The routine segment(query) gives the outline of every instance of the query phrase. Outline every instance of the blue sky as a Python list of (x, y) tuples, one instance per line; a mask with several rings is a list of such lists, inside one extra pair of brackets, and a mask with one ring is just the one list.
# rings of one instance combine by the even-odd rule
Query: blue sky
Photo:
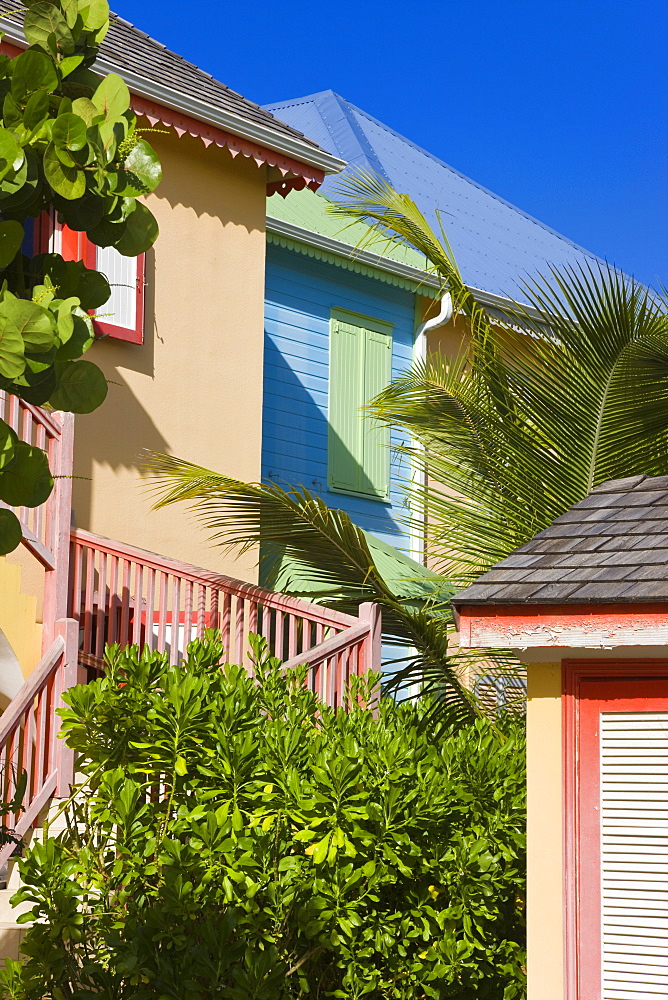
[(215, 4), (201, 0), (177, 3), (172, 0), (119, 0), (113, 5), (118, 13), (258, 104), (268, 103), (330, 88), (497, 193), (579, 243), (648, 282), (668, 284), (668, 75), (666, 52), (668, 5), (665, 0), (557, 0), (516, 0), (511, 5), (494, 0), (471, 0), (467, 3), (340, 0), (334, 4), (273, 3), (263, 0)]

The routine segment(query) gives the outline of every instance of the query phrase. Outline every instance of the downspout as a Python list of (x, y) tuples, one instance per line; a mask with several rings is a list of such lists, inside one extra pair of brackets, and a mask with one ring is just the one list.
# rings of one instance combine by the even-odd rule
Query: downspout
[[(413, 349), (413, 363), (425, 362), (427, 357), (427, 333), (446, 325), (452, 319), (453, 311), (453, 302), (450, 292), (445, 292), (441, 298), (439, 311), (437, 315), (421, 323), (416, 330)], [(411, 535), (411, 557), (420, 563), (424, 563), (425, 557), (424, 530), (420, 536)], [(426, 478), (424, 470), (414, 467), (412, 474), (412, 481), (415, 488), (423, 492), (426, 486)], [(424, 526), (426, 527), (426, 514), (423, 503), (416, 503), (413, 509), (414, 519), (421, 518)]]

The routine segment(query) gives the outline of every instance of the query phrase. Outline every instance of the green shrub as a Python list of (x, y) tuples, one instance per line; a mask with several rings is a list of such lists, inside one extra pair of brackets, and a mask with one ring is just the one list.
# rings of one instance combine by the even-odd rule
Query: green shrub
[(363, 679), (351, 689), (349, 711), (330, 711), (304, 687), (304, 673), (285, 675), (255, 638), (255, 680), (237, 665), (220, 669), (221, 647), (214, 634), (190, 645), (185, 664), (169, 667), (166, 657), (147, 651), (111, 649), (105, 678), (70, 692), (64, 721), (69, 743), (77, 749), (87, 784), (67, 810), (68, 831), (33, 847), (21, 865), (24, 886), (14, 899), (34, 903), (21, 966), (12, 962), (4, 974), (5, 998), (84, 998), (278, 1000), (293, 998), (518, 998), (523, 996), (524, 746), (521, 720), (506, 719), (498, 728), (485, 721), (436, 733), (425, 705), (399, 704), (384, 698), (375, 711), (367, 707), (375, 678)]

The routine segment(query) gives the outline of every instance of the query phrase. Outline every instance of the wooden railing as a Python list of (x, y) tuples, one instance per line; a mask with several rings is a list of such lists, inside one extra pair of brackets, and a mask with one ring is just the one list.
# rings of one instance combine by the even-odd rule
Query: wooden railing
[(23, 534), (22, 543), (42, 565), (45, 571), (43, 625), (44, 640), (43, 652), (49, 647), (54, 637), (55, 623), (66, 616), (68, 585), (68, 554), (71, 513), (71, 497), (73, 454), (73, 414), (45, 410), (0, 390), (0, 417), (13, 428), (21, 441), (46, 451), (55, 484), (51, 495), (45, 504), (35, 508), (13, 508), (21, 523)]
[(48, 651), (0, 718), (0, 776), (3, 802), (10, 803), (14, 800), (17, 786), (25, 774), (25, 787), (19, 808), (3, 818), (3, 825), (14, 839), (0, 846), (0, 868), (6, 863), (20, 840), (37, 821), (53, 796), (66, 797), (74, 780), (74, 753), (58, 737), (61, 722), (55, 710), (62, 704), (62, 693), (77, 682), (76, 641), (77, 624), (67, 620), (56, 623), (57, 634)]
[(105, 645), (138, 643), (169, 654), (171, 663), (182, 657), (189, 640), (202, 636), (207, 626), (220, 629), (226, 656), (231, 662), (248, 663), (248, 632), (258, 633), (266, 638), (271, 653), (289, 664), (305, 663), (310, 666), (310, 685), (330, 705), (339, 706), (349, 677), (371, 669), (380, 670), (380, 617), (375, 605), (361, 605), (359, 618), (283, 595), (80, 530), (71, 533), (70, 588), (69, 615), (80, 623), (80, 662), (94, 670), (101, 668)]

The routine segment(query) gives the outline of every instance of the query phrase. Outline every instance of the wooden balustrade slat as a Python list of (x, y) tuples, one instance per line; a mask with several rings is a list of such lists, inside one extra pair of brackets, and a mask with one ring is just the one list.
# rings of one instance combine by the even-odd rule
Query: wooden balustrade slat
[(245, 615), (244, 599), (237, 595), (236, 601), (237, 603), (235, 621), (235, 658), (236, 662), (241, 663), (244, 655), (245, 635), (245, 629), (244, 625)]
[(128, 643), (129, 639), (130, 609), (131, 603), (130, 581), (132, 564), (129, 558), (123, 558), (121, 602), (121, 610), (119, 632), (119, 641), (124, 645)]
[(137, 644), (141, 642), (142, 622), (143, 594), (143, 568), (140, 564), (134, 563), (135, 573), (134, 597), (133, 601), (134, 607), (132, 635), (132, 643)]
[(107, 617), (107, 641), (110, 645), (116, 643), (118, 639), (118, 624), (120, 612), (120, 599), (118, 593), (119, 559), (111, 553), (110, 558), (110, 595), (109, 602), (105, 602), (108, 610)]
[(107, 553), (100, 553), (98, 573), (96, 629), (95, 655), (101, 658), (104, 652), (105, 638), (106, 620), (108, 616), (107, 607)]
[(169, 583), (167, 574), (161, 571), (160, 576), (159, 619), (158, 624), (157, 649), (161, 651), (165, 650), (166, 634), (166, 621), (168, 601), (168, 587)]
[(183, 619), (184, 617), (183, 639), (182, 643), (183, 647), (182, 652), (184, 656), (188, 645), (192, 639), (194, 591), (194, 586), (192, 581), (185, 581), (184, 611)]
[(155, 619), (155, 592), (156, 574), (155, 570), (149, 567), (147, 571), (146, 617), (145, 640), (151, 650), (155, 650), (156, 646), (155, 641), (154, 621)]
[(172, 575), (171, 579), (172, 587), (171, 626), (170, 661), (171, 664), (177, 664), (179, 657), (180, 622), (181, 602), (181, 589), (182, 581), (180, 577)]

